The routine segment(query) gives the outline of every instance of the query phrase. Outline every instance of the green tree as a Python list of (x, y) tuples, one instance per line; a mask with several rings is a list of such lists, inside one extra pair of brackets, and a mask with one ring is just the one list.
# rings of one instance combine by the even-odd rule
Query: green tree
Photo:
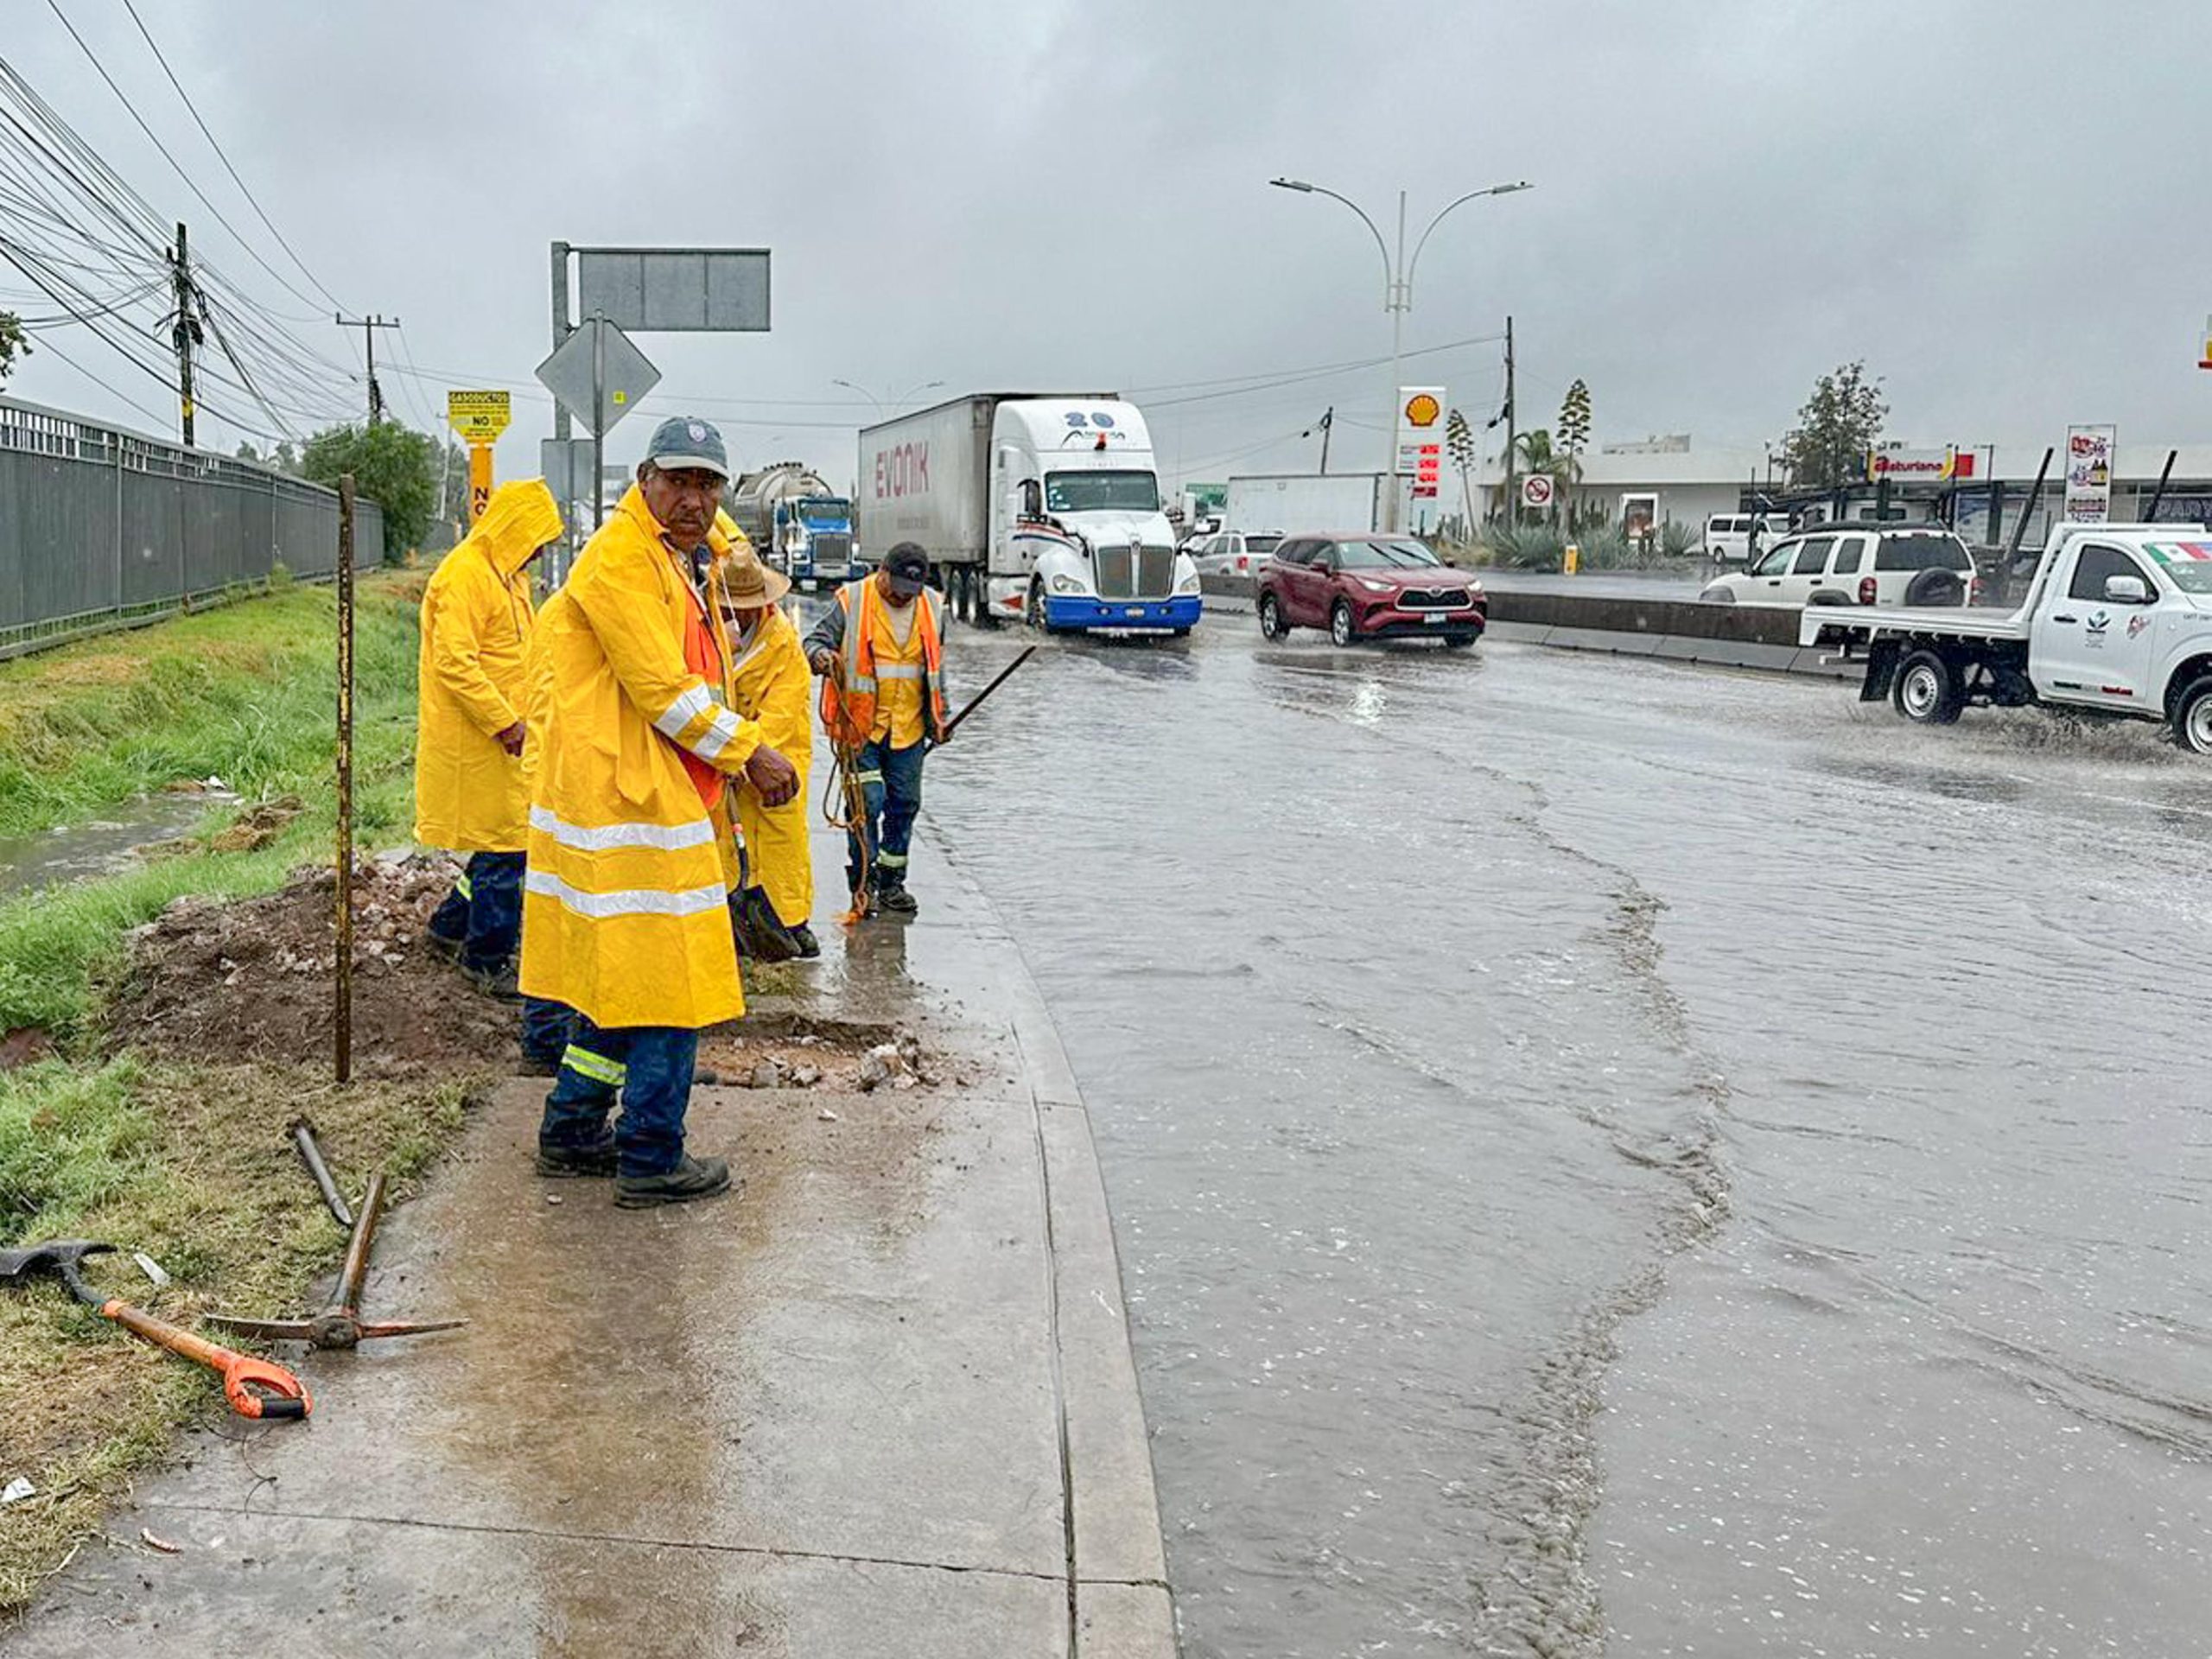
[(1557, 431), (1564, 458), (1564, 480), (1568, 493), (1567, 517), (1570, 531), (1574, 526), (1576, 511), (1571, 492), (1580, 485), (1582, 473), (1580, 455), (1587, 444), (1592, 423), (1591, 397), (1586, 381), (1577, 377), (1566, 393), (1557, 423)]
[(17, 360), (33, 353), (27, 333), (16, 314), (0, 311), (0, 388), (3, 388)]
[(340, 425), (315, 434), (308, 440), (299, 459), (299, 474), (313, 482), (334, 486), (343, 474), (353, 473), (359, 494), (380, 505), (384, 514), (387, 556), (393, 558), (421, 544), (438, 504), (438, 444), (433, 438), (388, 419), (372, 426)]
[(1864, 477), (1867, 453), (1877, 447), (1890, 410), (1880, 392), (1881, 380), (1867, 377), (1863, 359), (1840, 365), (1834, 372), (1821, 376), (1783, 442), (1783, 454), (1793, 484), (1800, 487), (1832, 488)]

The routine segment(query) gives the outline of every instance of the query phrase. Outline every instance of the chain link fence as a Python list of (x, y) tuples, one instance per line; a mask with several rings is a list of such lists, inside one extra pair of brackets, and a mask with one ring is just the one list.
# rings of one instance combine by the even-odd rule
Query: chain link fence
[[(53, 410), (0, 397), (0, 659), (119, 626), (137, 625), (263, 586), (279, 566), (302, 580), (334, 575), (338, 556), (338, 499), (335, 492), (251, 462), (194, 451)], [(356, 518), (356, 567), (374, 567), (384, 556), (383, 515), (375, 503), (359, 501)]]

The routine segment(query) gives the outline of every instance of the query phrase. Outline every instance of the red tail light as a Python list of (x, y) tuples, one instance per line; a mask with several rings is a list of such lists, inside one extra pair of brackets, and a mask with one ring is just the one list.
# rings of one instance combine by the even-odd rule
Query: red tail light
[(1971, 578), (1968, 594), (1968, 605), (1978, 606), (1983, 601), (1984, 585), (1981, 578), (1978, 572)]
[(1862, 605), (1871, 606), (1876, 604), (1878, 592), (1876, 578), (1872, 574), (1862, 577), (1858, 588), (1858, 601)]

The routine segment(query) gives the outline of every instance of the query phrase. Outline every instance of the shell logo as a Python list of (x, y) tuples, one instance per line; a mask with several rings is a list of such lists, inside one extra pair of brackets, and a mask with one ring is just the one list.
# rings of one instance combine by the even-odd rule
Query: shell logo
[(1433, 425), (1440, 416), (1442, 411), (1439, 400), (1428, 392), (1421, 392), (1409, 398), (1405, 406), (1405, 416), (1410, 425), (1416, 428), (1423, 428)]

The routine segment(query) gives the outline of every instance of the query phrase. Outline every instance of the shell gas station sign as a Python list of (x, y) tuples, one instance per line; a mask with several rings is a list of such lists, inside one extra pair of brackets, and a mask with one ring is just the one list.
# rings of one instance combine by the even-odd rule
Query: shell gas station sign
[(1399, 427), (1398, 472), (1411, 480), (1411, 499), (1433, 500), (1440, 493), (1446, 412), (1445, 388), (1440, 387), (1400, 388), (1397, 416)]

